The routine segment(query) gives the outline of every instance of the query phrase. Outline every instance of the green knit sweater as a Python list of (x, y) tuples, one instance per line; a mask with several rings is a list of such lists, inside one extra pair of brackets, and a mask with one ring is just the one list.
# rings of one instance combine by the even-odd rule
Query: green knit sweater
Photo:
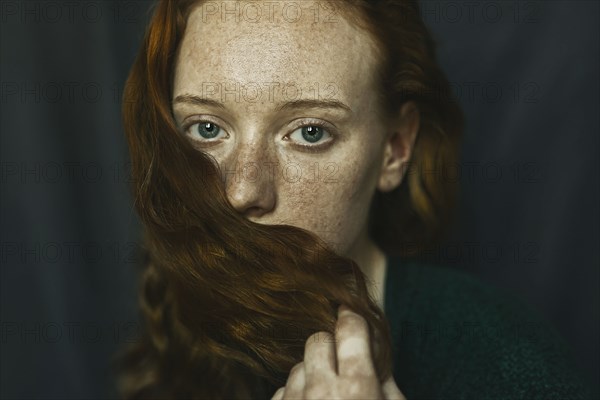
[(530, 307), (526, 306), (515, 297), (492, 287), (463, 272), (444, 267), (408, 262), (389, 256), (385, 288), (385, 312), (390, 323), (393, 341), (394, 376), (399, 387), (408, 400), (433, 399), (592, 399), (592, 393), (580, 377), (574, 365), (568, 345), (551, 325)]

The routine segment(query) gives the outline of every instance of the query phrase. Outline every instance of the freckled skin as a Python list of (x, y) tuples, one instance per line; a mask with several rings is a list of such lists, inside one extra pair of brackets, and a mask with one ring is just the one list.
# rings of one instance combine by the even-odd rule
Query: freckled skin
[[(311, 13), (295, 22), (286, 22), (276, 10), (273, 21), (266, 17), (254, 22), (207, 14), (203, 4), (198, 4), (190, 15), (186, 31), (177, 55), (174, 78), (173, 109), (177, 123), (198, 149), (213, 156), (221, 169), (228, 199), (238, 211), (254, 222), (266, 224), (290, 224), (315, 233), (339, 254), (353, 258), (375, 285), (383, 285), (384, 255), (366, 234), (369, 207), (376, 190), (389, 191), (401, 184), (404, 164), (409, 160), (418, 125), (418, 118), (405, 107), (398, 113), (405, 117), (386, 125), (378, 118), (374, 76), (378, 55), (371, 36), (348, 23), (339, 13), (331, 23), (315, 22)], [(349, 354), (348, 369), (359, 374), (360, 380), (353, 376), (326, 385), (336, 396), (346, 394), (358, 398), (364, 394), (379, 396), (383, 390), (372, 374), (364, 374), (371, 366), (367, 363), (359, 367), (355, 365), (357, 349), (353, 343), (368, 342), (368, 332), (346, 323), (347, 327), (340, 330), (358, 341), (349, 340), (345, 352)], [(317, 100), (335, 100), (346, 104), (352, 112), (317, 107), (278, 110), (278, 106), (290, 101), (302, 99)], [(315, 143), (307, 142), (300, 133), (301, 126), (314, 126), (316, 121), (328, 124), (324, 129), (330, 133)], [(197, 134), (198, 122), (216, 124), (221, 130), (218, 137), (209, 140)], [(213, 105), (174, 101), (182, 96), (198, 96), (223, 103), (223, 109)], [(319, 388), (305, 382), (302, 366), (290, 375), (301, 375), (293, 380), (299, 387), (318, 392)], [(301, 146), (320, 146), (332, 142), (311, 153)], [(301, 1), (303, 9), (313, 7), (315, 2)], [(317, 360), (317, 366), (327, 369), (326, 362)], [(301, 91), (302, 96), (296, 96), (290, 88)], [(284, 398), (282, 389), (274, 398)], [(393, 392), (397, 387), (388, 383)], [(305, 362), (315, 362), (314, 356)], [(381, 295), (376, 300), (382, 304)]]
[[(221, 167), (231, 172), (226, 177), (226, 189), (232, 204), (255, 222), (268, 224), (287, 223), (315, 232), (340, 254), (348, 255), (366, 224), (369, 205), (375, 190), (382, 163), (384, 128), (373, 112), (375, 100), (371, 78), (375, 65), (375, 53), (369, 37), (338, 16), (333, 23), (314, 24), (312, 17), (293, 23), (283, 21), (271, 23), (266, 19), (257, 23), (242, 21), (236, 23), (233, 17), (223, 21), (220, 15), (207, 17), (200, 6), (191, 13), (177, 61), (174, 82), (174, 98), (181, 94), (207, 95), (201, 83), (210, 82), (221, 86), (236, 82), (245, 87), (262, 86), (263, 101), (245, 101), (241, 94), (238, 102), (233, 93), (223, 99), (220, 92), (211, 98), (224, 102), (227, 108), (227, 115), (210, 107), (178, 104), (173, 107), (178, 123), (192, 115), (210, 114), (219, 117), (231, 127), (230, 137), (204, 150), (213, 155)], [(281, 139), (291, 131), (289, 122), (299, 118), (318, 119), (333, 122), (339, 129), (340, 135), (330, 148), (320, 153), (301, 152)], [(277, 104), (294, 98), (293, 93), (275, 89), (271, 100), (263, 83), (282, 83), (291, 82), (303, 92), (302, 98), (316, 99), (319, 93), (347, 104), (354, 112), (350, 117), (318, 109), (300, 110), (277, 116), (274, 110)], [(279, 163), (272, 182), (267, 167), (262, 168), (258, 179), (244, 179), (244, 175), (233, 176), (237, 160), (238, 166)], [(301, 179), (297, 180), (298, 166), (302, 172)], [(310, 144), (296, 134), (302, 144)], [(320, 92), (315, 91), (315, 83), (319, 84)], [(335, 91), (324, 87), (330, 83)], [(317, 170), (320, 176), (314, 179)]]

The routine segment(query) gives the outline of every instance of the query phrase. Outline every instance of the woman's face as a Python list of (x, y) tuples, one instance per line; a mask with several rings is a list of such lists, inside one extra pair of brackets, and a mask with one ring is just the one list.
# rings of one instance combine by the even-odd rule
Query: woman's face
[(351, 256), (365, 244), (369, 206), (376, 189), (391, 190), (400, 183), (401, 175), (389, 171), (395, 155), (405, 160), (411, 151), (402, 140), (393, 140), (390, 130), (380, 119), (374, 78), (377, 56), (369, 35), (351, 25), (337, 13), (332, 15), (322, 4), (302, 1), (286, 8), (287, 2), (242, 2), (208, 2), (198, 6), (190, 14), (186, 31), (177, 56), (174, 80), (173, 111), (178, 125), (198, 149), (213, 156), (221, 169), (227, 195), (233, 207), (253, 222), (264, 224), (287, 224), (306, 229), (318, 235), (340, 255)]

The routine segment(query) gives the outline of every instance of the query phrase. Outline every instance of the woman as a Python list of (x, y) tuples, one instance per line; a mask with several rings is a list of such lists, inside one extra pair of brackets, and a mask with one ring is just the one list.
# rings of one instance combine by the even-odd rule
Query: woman
[[(147, 335), (124, 357), (122, 388), (126, 398), (406, 398), (575, 397), (585, 395), (565, 361), (564, 344), (551, 332), (537, 331), (527, 343), (503, 330), (511, 325), (538, 322), (534, 317), (465, 275), (404, 261), (414, 252), (437, 238), (449, 221), (455, 187), (438, 173), (455, 162), (463, 116), (451, 98), (448, 83), (435, 61), (433, 45), (414, 1), (261, 2), (257, 1), (164, 1), (158, 4), (140, 52), (130, 73), (124, 97), (124, 121), (132, 159), (135, 205), (145, 226), (147, 256), (139, 301), (147, 323)], [(463, 322), (474, 321), (500, 334), (466, 334)], [(432, 337), (427, 324), (460, 329)]]

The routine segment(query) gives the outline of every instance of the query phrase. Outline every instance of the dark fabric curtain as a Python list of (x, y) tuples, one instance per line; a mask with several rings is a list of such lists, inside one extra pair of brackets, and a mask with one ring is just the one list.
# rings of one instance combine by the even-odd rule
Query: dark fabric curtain
[[(107, 398), (116, 396), (109, 358), (123, 344), (137, 339), (135, 270), (140, 229), (128, 188), (128, 157), (120, 120), (120, 99), (123, 83), (141, 39), (152, 1), (5, 1), (1, 3), (1, 223), (0, 398)], [(510, 291), (536, 307), (571, 344), (579, 366), (595, 386), (599, 371), (599, 180), (598, 136), (599, 132), (599, 4), (593, 1), (422, 1), (424, 16), (439, 45), (439, 58), (466, 113), (467, 122), (461, 163), (444, 178), (460, 180), (462, 202), (457, 226), (444, 244), (428, 250), (424, 258), (472, 272), (483, 280)]]

